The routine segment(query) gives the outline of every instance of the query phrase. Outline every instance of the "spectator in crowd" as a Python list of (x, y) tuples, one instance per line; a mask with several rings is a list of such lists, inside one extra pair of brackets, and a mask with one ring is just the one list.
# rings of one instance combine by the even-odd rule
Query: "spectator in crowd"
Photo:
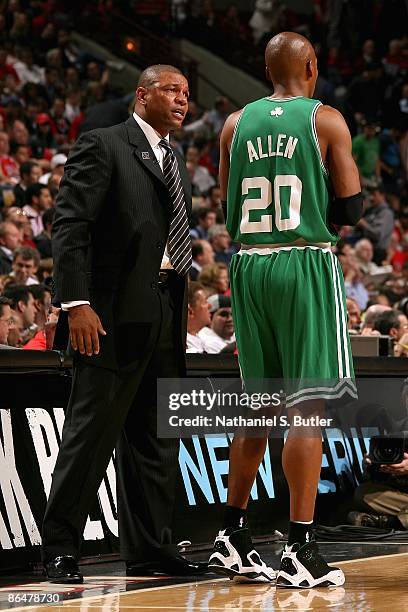
[(198, 276), (198, 281), (204, 286), (207, 296), (214, 294), (227, 294), (229, 291), (229, 283), (228, 268), (226, 264), (214, 262), (215, 263), (204, 266)]
[(29, 146), (30, 142), (29, 133), (24, 123), (17, 119), (13, 121), (11, 128), (11, 144), (16, 144), (20, 145)]
[(8, 222), (4, 222), (0, 224), (0, 275), (9, 274), (12, 270), (13, 256), (15, 251), (21, 244), (21, 233), (14, 223)]
[(218, 135), (221, 131), (228, 116), (231, 111), (231, 106), (230, 102), (227, 97), (221, 96), (216, 99), (214, 104), (214, 108), (205, 115), (205, 119), (206, 123), (210, 125), (213, 135)]
[(16, 207), (11, 207), (5, 211), (5, 221), (13, 222), (20, 231), (21, 239), (21, 246), (27, 246), (31, 248), (35, 248), (35, 245), (32, 239), (33, 238), (32, 227), (30, 221), (26, 212), (20, 208)]
[(360, 239), (355, 246), (354, 253), (358, 264), (360, 269), (364, 274), (368, 274), (373, 268), (371, 265), (372, 263), (375, 268), (377, 268), (376, 264), (373, 264), (372, 260), (374, 252), (372, 244), (369, 239)]
[(349, 333), (355, 334), (360, 333), (361, 323), (361, 310), (359, 306), (355, 300), (351, 298), (346, 298), (347, 320), (347, 324)]
[[(23, 334), (24, 328), (21, 316), (16, 311), (12, 309), (11, 312), (10, 324), (8, 336), (8, 343), (9, 347), (14, 348), (21, 348), (24, 342), (24, 338)], [(25, 333), (29, 334), (29, 331)]]
[(11, 301), (4, 296), (0, 296), (0, 348), (5, 348), (8, 344), (8, 337), (9, 331), (11, 324)]
[(68, 138), (70, 126), (70, 122), (66, 119), (65, 114), (65, 102), (64, 98), (56, 97), (54, 101), (50, 114), (49, 112), (52, 121), (52, 125), (54, 130), (54, 134), (57, 144), (63, 143)]
[(256, 0), (253, 14), (249, 22), (252, 31), (254, 43), (257, 45), (261, 42), (265, 35), (271, 36), (272, 33), (276, 33), (277, 31), (281, 15), (284, 8), (282, 0)]
[(48, 185), (49, 181), (52, 176), (58, 176), (62, 177), (64, 172), (64, 167), (67, 160), (66, 154), (58, 153), (52, 157), (50, 164), (51, 171), (42, 175), (39, 181), (41, 184)]
[(372, 332), (375, 322), (376, 318), (382, 313), (391, 310), (391, 308), (389, 305), (377, 304), (373, 304), (367, 308), (364, 314), (364, 318), (362, 328), (362, 333), (368, 334)]
[(42, 218), (42, 216), (46, 210), (52, 207), (52, 198), (48, 186), (38, 183), (36, 183), (29, 186), (26, 191), (26, 204), (23, 208), (23, 210), (27, 215), (30, 221), (34, 237), (35, 237), (42, 233), (44, 229)]
[(190, 229), (190, 236), (194, 239), (208, 240), (208, 232), (211, 227), (215, 224), (216, 220), (216, 213), (208, 208), (202, 207), (197, 212), (197, 218), (198, 222), (196, 226)]
[(398, 273), (402, 272), (403, 266), (408, 260), (408, 237), (404, 235), (401, 239), (396, 231), (394, 231), (391, 238), (390, 244), (385, 261), (386, 265), (391, 265), (394, 271), (394, 272)]
[(211, 325), (203, 328), (198, 334), (205, 344), (207, 353), (233, 352), (236, 347), (234, 332), (234, 325), (232, 316), (231, 301), (229, 297), (219, 294), (215, 294), (208, 297), (207, 301), (210, 305), (211, 321)]
[(35, 312), (35, 319), (34, 321), (37, 328), (35, 335), (22, 347), (26, 350), (47, 350), (46, 333), (46, 327), (51, 306), (51, 292), (50, 288), (43, 285), (39, 284), (30, 286), (30, 291), (34, 298)]
[(398, 343), (404, 334), (408, 333), (408, 319), (403, 313), (394, 309), (390, 309), (378, 315), (375, 319), (373, 329), (377, 331), (382, 335), (387, 335), (394, 339)]
[(207, 352), (205, 343), (199, 335), (200, 331), (211, 323), (210, 306), (207, 300), (204, 287), (198, 282), (190, 281), (188, 287), (188, 304), (187, 327), (187, 338), (186, 353), (202, 353)]
[(210, 174), (207, 168), (199, 164), (200, 153), (198, 147), (192, 146), (187, 149), (186, 156), (186, 165), (189, 172), (192, 184), (195, 191), (194, 195), (203, 195), (215, 184), (215, 180)]
[(352, 152), (360, 173), (361, 182), (363, 186), (370, 184), (374, 180), (379, 181), (381, 176), (380, 163), (380, 142), (377, 133), (377, 124), (373, 121), (364, 121), (363, 126), (363, 132), (355, 136), (352, 141)]
[(79, 88), (73, 88), (67, 90), (66, 104), (65, 107), (65, 117), (72, 125), (76, 117), (81, 114), (81, 92)]
[(21, 86), (23, 86), (27, 83), (31, 83), (44, 84), (44, 69), (34, 63), (33, 53), (29, 47), (22, 49), (20, 53), (20, 60), (14, 63), (14, 68), (17, 74)]
[(235, 251), (231, 248), (231, 239), (226, 229), (225, 225), (217, 224), (211, 227), (208, 233), (208, 237), (214, 251), (215, 257), (215, 262), (222, 263), (229, 265), (232, 257)]
[(212, 248), (208, 241), (204, 240), (194, 240), (192, 244), (192, 266), (189, 273), (190, 278), (192, 281), (196, 281), (199, 274), (204, 266), (214, 263), (214, 253)]
[(356, 226), (358, 231), (362, 236), (370, 239), (374, 247), (374, 262), (381, 265), (386, 256), (387, 250), (390, 244), (394, 225), (394, 215), (386, 201), (384, 187), (380, 184), (370, 187), (370, 206)]
[(346, 254), (339, 254), (339, 259), (343, 272), (345, 284), (345, 288), (346, 296), (356, 301), (360, 309), (364, 310), (367, 305), (369, 297), (368, 293), (362, 281), (362, 274), (354, 254), (344, 255)]
[(42, 175), (42, 171), (40, 166), (33, 162), (26, 162), (21, 164), (20, 171), (20, 180), (14, 189), (14, 193), (16, 200), (16, 205), (22, 207), (26, 204), (26, 192), (27, 188), (31, 185), (39, 182)]
[(9, 137), (7, 133), (1, 130), (0, 135), (0, 182), (11, 184), (16, 183), (19, 178), (19, 168), (14, 158), (10, 156), (10, 150)]
[(47, 322), (51, 307), (51, 288), (43, 284), (39, 284), (30, 286), (30, 291), (34, 298), (36, 312), (35, 319), (35, 323), (40, 329), (44, 329)]
[(51, 154), (56, 148), (57, 144), (54, 135), (51, 117), (46, 113), (40, 113), (37, 117), (37, 131), (35, 139), (32, 139), (32, 145), (35, 146), (37, 156), (44, 157)]
[(12, 157), (20, 169), (20, 173), (18, 175), (18, 180), (20, 180), (21, 170), (21, 165), (28, 162), (30, 160), (31, 152), (30, 147), (24, 145), (14, 144), (12, 152)]
[(367, 454), (364, 459), (366, 478), (354, 491), (354, 500), (357, 510), (351, 511), (348, 516), (348, 522), (355, 526), (359, 526), (383, 529), (408, 530), (408, 452), (404, 452), (403, 459), (400, 463), (380, 466), (373, 465)]
[(398, 125), (389, 129), (384, 129), (380, 136), (380, 160), (382, 180), (388, 196), (393, 198), (399, 204), (399, 181), (401, 177), (402, 166), (401, 157), (400, 144), (406, 130), (406, 127)]
[(224, 223), (224, 218), (222, 210), (221, 201), (221, 191), (219, 185), (213, 185), (209, 190), (206, 197), (205, 202), (206, 207), (216, 212), (217, 216), (217, 223)]
[[(227, 117), (231, 110), (231, 105), (229, 99), (223, 96), (216, 99), (213, 109), (204, 113), (201, 118), (191, 117), (193, 121), (188, 122), (183, 129), (185, 133), (189, 134), (193, 133), (201, 135), (206, 133), (208, 138), (217, 137), (220, 133)], [(198, 111), (196, 105), (193, 105), (193, 112), (198, 116)]]
[(21, 285), (7, 285), (3, 295), (11, 301), (12, 315), (16, 320), (16, 326), (24, 344), (38, 330), (35, 324), (36, 310), (34, 297), (29, 288)]
[(374, 250), (371, 241), (365, 238), (363, 238), (356, 243), (354, 251), (355, 257), (360, 269), (364, 274), (371, 275), (390, 273), (392, 272), (392, 266), (378, 266), (373, 262)]
[(408, 356), (408, 333), (405, 333), (394, 346), (394, 356), (396, 357), (400, 357), (407, 358)]
[(12, 270), (10, 276), (17, 285), (24, 285), (28, 286), (38, 284), (38, 280), (35, 275), (40, 263), (40, 257), (38, 251), (29, 247), (19, 247), (14, 252), (13, 257)]
[(48, 208), (43, 214), (42, 219), (44, 230), (34, 238), (35, 245), (42, 259), (48, 259), (52, 257), (52, 252), (51, 233), (52, 225), (55, 214), (55, 208)]
[(12, 65), (8, 62), (7, 51), (5, 48), (0, 48), (0, 80), (4, 82), (7, 75), (12, 75), (18, 82), (18, 77), (17, 73)]

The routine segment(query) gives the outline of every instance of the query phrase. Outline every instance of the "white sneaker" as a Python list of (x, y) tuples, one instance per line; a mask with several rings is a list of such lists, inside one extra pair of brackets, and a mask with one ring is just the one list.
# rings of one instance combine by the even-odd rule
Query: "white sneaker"
[(236, 530), (230, 529), (220, 531), (215, 541), (213, 551), (210, 557), (208, 567), (209, 570), (242, 582), (271, 582), (276, 580), (276, 572), (262, 561), (258, 553), (254, 550), (249, 530), (248, 528), (241, 528)]
[(277, 586), (283, 587), (310, 588), (318, 586), (323, 587), (331, 587), (344, 585), (345, 577), (341, 569), (329, 566), (320, 554), (316, 542), (313, 540), (302, 545), (296, 543), (290, 546), (286, 546), (282, 554), (281, 565), (277, 577)]

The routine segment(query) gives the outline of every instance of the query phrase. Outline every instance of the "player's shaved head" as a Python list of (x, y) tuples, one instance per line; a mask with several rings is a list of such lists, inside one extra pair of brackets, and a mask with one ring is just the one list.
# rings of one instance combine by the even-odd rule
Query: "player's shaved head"
[(170, 65), (160, 64), (150, 66), (143, 71), (140, 75), (139, 80), (137, 86), (147, 88), (151, 87), (156, 83), (160, 81), (160, 78), (163, 73), (173, 73), (181, 75), (183, 74), (179, 69), (174, 66)]
[(268, 43), (265, 52), (265, 62), (269, 76), (275, 86), (276, 84), (283, 85), (295, 81), (304, 82), (313, 77), (312, 69), (316, 70), (316, 79), (317, 77), (317, 67), (316, 56), (312, 44), (304, 37), (298, 34), (291, 32), (282, 32), (272, 38)]

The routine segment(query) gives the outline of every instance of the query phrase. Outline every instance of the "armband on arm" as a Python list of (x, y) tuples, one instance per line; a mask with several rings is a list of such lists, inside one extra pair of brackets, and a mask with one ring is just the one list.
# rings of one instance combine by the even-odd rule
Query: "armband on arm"
[(336, 225), (348, 225), (352, 226), (356, 224), (362, 216), (363, 212), (363, 197), (361, 192), (354, 195), (342, 198), (336, 198), (331, 205), (329, 213), (329, 221)]

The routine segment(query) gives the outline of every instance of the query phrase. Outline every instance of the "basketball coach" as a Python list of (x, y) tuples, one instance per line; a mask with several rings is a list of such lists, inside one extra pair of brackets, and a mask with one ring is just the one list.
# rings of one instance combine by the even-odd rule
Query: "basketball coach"
[(78, 583), (84, 581), (77, 564), (87, 517), (116, 444), (120, 552), (130, 574), (143, 575), (158, 571), (172, 575), (200, 574), (206, 571), (206, 564), (190, 562), (179, 554), (171, 539), (171, 523), (175, 499), (174, 488), (177, 471), (178, 441), (156, 438), (156, 382), (158, 377), (181, 377), (185, 375), (184, 340), (185, 277), (192, 262), (188, 220), (191, 210), (191, 188), (184, 162), (169, 144), (169, 131), (180, 128), (188, 108), (188, 82), (177, 68), (165, 64), (148, 67), (141, 75), (136, 92), (134, 113), (123, 124), (84, 133), (76, 143), (67, 162), (57, 201), (53, 232), (55, 299), (68, 313), (70, 345), (75, 352), (73, 383), (43, 525), (43, 559), (48, 579), (53, 582)]

